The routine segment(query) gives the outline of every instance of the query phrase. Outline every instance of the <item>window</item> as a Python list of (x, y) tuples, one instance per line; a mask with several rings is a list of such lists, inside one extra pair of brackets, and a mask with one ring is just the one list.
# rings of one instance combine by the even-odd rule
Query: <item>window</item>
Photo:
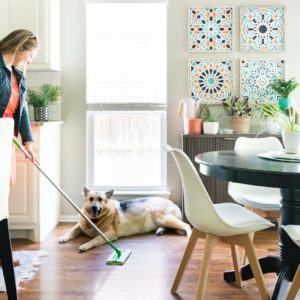
[(166, 142), (166, 119), (165, 115), (166, 103), (166, 2), (128, 3), (118, 3), (92, 2), (86, 4), (86, 33), (87, 39), (86, 91), (88, 107), (87, 116), (87, 183), (91, 188), (101, 189), (113, 188), (117, 190), (160, 190), (165, 189), (166, 181), (166, 155), (162, 147)]

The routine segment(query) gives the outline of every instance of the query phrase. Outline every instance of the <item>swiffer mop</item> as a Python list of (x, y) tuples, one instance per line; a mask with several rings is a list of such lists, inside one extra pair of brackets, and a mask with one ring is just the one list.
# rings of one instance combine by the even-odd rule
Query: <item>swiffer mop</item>
[(114, 243), (112, 243), (96, 225), (83, 213), (80, 209), (66, 194), (61, 188), (54, 183), (52, 179), (48, 177), (48, 176), (39, 165), (34, 161), (32, 159), (30, 155), (23, 147), (18, 140), (17, 140), (14, 136), (13, 141), (15, 144), (25, 155), (49, 181), (60, 193), (74, 208), (101, 236), (109, 245), (115, 252), (112, 253), (109, 257), (106, 262), (106, 264), (111, 265), (123, 265), (132, 252), (131, 250), (122, 250), (116, 247)]

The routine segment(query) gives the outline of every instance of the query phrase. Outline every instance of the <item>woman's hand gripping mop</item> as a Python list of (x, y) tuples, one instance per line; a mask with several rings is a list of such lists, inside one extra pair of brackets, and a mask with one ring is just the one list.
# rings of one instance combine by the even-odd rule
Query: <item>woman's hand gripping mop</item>
[(109, 257), (106, 262), (106, 264), (111, 265), (123, 265), (132, 252), (131, 250), (123, 250), (116, 247), (115, 244), (110, 241), (104, 234), (80, 209), (66, 194), (60, 187), (56, 185), (53, 181), (45, 172), (40, 166), (37, 162), (33, 161), (30, 155), (24, 148), (18, 140), (14, 137), (13, 140), (14, 144), (24, 153), (26, 157), (30, 159), (30, 160), (35, 166), (48, 180), (59, 192), (73, 207), (99, 234), (109, 245), (114, 251)]

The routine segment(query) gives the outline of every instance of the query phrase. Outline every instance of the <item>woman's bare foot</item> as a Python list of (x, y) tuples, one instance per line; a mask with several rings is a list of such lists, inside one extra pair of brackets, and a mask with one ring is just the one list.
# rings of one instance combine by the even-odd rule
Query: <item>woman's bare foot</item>
[[(21, 265), (20, 259), (15, 259), (14, 257), (13, 262), (13, 266), (16, 266), (14, 267), (19, 266)], [(1, 266), (1, 262), (0, 260), (0, 264)]]
[(20, 266), (21, 264), (20, 259), (13, 259), (13, 264), (16, 268), (16, 266)]

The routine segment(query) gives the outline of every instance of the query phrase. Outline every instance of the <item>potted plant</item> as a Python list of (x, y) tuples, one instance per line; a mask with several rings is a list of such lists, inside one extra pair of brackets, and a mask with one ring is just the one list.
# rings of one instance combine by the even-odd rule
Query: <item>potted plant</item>
[(256, 102), (256, 107), (260, 114), (260, 119), (264, 121), (265, 123), (265, 129), (267, 133), (273, 134), (277, 134), (281, 132), (281, 126), (276, 122), (273, 119), (269, 114), (268, 111), (276, 111), (280, 113), (282, 112), (280, 107), (278, 103), (276, 102), (262, 102), (264, 103)]
[(290, 106), (283, 112), (280, 107), (272, 106), (267, 106), (259, 105), (259, 109), (263, 112), (264, 115), (270, 117), (275, 122), (281, 126), (282, 130), (282, 136), (285, 149), (286, 152), (291, 154), (300, 153), (300, 125), (298, 113), (294, 107)]
[(278, 102), (281, 109), (283, 111), (287, 109), (289, 105), (293, 105), (290, 98), (289, 97), (292, 92), (299, 86), (299, 83), (295, 81), (295, 78), (294, 78), (287, 80), (282, 79), (278, 78), (280, 79), (276, 79), (272, 82), (271, 87), (281, 98), (278, 99)]
[(201, 106), (200, 112), (199, 114), (199, 118), (203, 120), (203, 133), (206, 134), (217, 134), (219, 130), (219, 122), (217, 122), (215, 118), (212, 116), (208, 105), (206, 104), (202, 105)]
[(240, 97), (229, 95), (227, 98), (222, 100), (222, 104), (225, 110), (226, 110), (228, 114), (231, 118), (231, 126), (233, 130), (237, 133), (248, 133), (250, 128), (251, 113), (252, 107), (251, 103), (249, 102), (249, 98), (244, 96)]
[(49, 119), (49, 104), (54, 103), (52, 102), (58, 101), (61, 94), (61, 88), (60, 86), (56, 86), (49, 84), (43, 84), (38, 90), (28, 89), (27, 92), (27, 98), (28, 104), (32, 106), (34, 109), (34, 117), (35, 121), (48, 121)]

